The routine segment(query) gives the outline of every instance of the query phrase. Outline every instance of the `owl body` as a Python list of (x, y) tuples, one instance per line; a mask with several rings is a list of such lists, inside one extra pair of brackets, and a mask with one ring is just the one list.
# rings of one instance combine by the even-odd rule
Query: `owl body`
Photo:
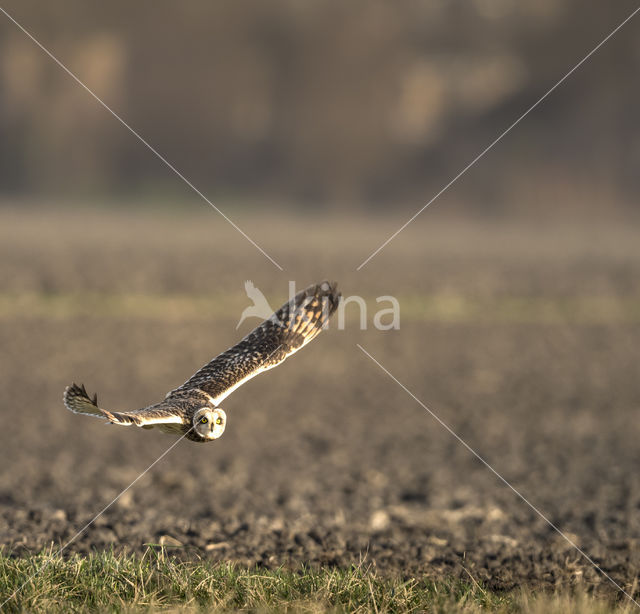
[(164, 400), (156, 404), (137, 410), (119, 412), (106, 410), (98, 406), (96, 394), (92, 399), (84, 387), (73, 384), (66, 388), (63, 399), (66, 407), (73, 412), (103, 418), (114, 424), (138, 426), (142, 428), (158, 428), (163, 432), (180, 434), (195, 442), (206, 442), (219, 438), (225, 430), (227, 418), (226, 414), (219, 404), (238, 387), (260, 373), (278, 365), (317, 336), (326, 325), (329, 318), (337, 308), (340, 297), (336, 284), (325, 282), (311, 286), (294, 297), (238, 343), (207, 363), (182, 385), (168, 393)]

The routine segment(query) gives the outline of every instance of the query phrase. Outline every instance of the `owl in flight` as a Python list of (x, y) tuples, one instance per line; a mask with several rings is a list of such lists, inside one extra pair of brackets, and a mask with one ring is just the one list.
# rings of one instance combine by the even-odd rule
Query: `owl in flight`
[(226, 424), (226, 414), (219, 404), (239, 386), (260, 373), (276, 366), (316, 337), (327, 324), (329, 318), (337, 308), (340, 297), (336, 284), (325, 281), (299, 293), (238, 343), (213, 359), (179, 387), (169, 392), (163, 401), (138, 410), (118, 412), (100, 408), (97, 403), (97, 395), (90, 397), (83, 386), (73, 384), (65, 389), (63, 400), (66, 407), (73, 412), (103, 418), (114, 424), (133, 425), (148, 429), (158, 427), (162, 432), (182, 434), (194, 442), (205, 442), (215, 440), (223, 434)]

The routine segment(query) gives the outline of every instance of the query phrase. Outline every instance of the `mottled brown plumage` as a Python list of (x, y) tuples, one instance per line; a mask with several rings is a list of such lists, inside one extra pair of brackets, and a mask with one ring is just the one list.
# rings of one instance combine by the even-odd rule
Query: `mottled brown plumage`
[(226, 414), (218, 405), (235, 389), (256, 375), (278, 365), (317, 336), (326, 325), (329, 318), (337, 308), (340, 296), (336, 283), (324, 282), (314, 285), (299, 293), (238, 343), (216, 357), (200, 369), (182, 385), (168, 393), (165, 399), (159, 403), (138, 410), (119, 412), (105, 410), (98, 406), (96, 394), (92, 399), (84, 387), (73, 384), (64, 391), (64, 402), (67, 408), (74, 412), (106, 419), (111, 423), (123, 425), (134, 424), (143, 428), (156, 427), (165, 432), (181, 433), (193, 441), (209, 441), (222, 435), (226, 424)]

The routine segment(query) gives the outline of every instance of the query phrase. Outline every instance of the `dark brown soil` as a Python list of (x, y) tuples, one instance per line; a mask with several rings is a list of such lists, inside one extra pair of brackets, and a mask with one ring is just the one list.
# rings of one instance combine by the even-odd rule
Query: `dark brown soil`
[[(215, 353), (236, 341), (251, 325), (233, 330), (246, 302), (241, 284), (255, 266), (275, 296), (287, 297), (286, 279), (300, 279), (299, 285), (325, 277), (337, 277), (345, 294), (413, 296), (399, 331), (359, 330), (354, 319), (345, 331), (329, 330), (283, 366), (248, 383), (225, 401), (228, 427), (220, 441), (202, 446), (183, 440), (68, 547), (70, 553), (109, 548), (141, 552), (150, 544), (166, 543), (177, 555), (268, 566), (308, 564), (348, 566), (365, 562), (388, 574), (470, 577), (495, 589), (568, 585), (609, 587), (609, 581), (356, 346), (361, 344), (475, 451), (618, 583), (629, 589), (640, 571), (640, 373), (638, 367), (640, 319), (635, 311), (640, 252), (622, 231), (608, 235), (601, 253), (586, 255), (590, 242), (539, 239), (546, 250), (535, 254), (535, 232), (527, 232), (522, 254), (516, 241), (497, 246), (493, 234), (449, 248), (444, 237), (457, 237), (458, 226), (439, 227), (438, 250), (418, 240), (380, 258), (380, 269), (354, 274), (353, 269), (376, 245), (378, 226), (359, 241), (346, 241), (345, 255), (305, 252), (298, 227), (293, 245), (276, 249), (292, 271), (273, 273), (242, 243), (227, 246), (245, 259), (219, 254), (214, 245), (202, 243), (202, 218), (194, 225), (196, 240), (165, 250), (161, 238), (176, 225), (164, 219), (156, 232), (122, 255), (130, 236), (89, 236), (83, 249), (59, 241), (69, 217), (33, 229), (32, 219), (14, 213), (12, 235), (3, 237), (4, 297), (0, 312), (0, 407), (4, 425), (0, 435), (3, 465), (0, 481), (0, 543), (17, 554), (65, 543), (173, 443), (175, 438), (151, 431), (117, 427), (67, 412), (60, 401), (65, 384), (83, 381), (107, 408), (124, 409), (156, 401)], [(117, 305), (92, 316), (80, 304), (92, 292), (108, 293), (110, 287), (129, 294), (231, 295), (205, 312), (145, 316)], [(606, 297), (608, 308), (579, 318), (549, 316), (545, 306), (508, 316), (491, 316), (491, 309), (513, 295), (526, 301)], [(439, 293), (456, 293), (470, 303), (487, 305), (487, 318), (421, 316), (419, 305)], [(73, 297), (63, 310), (47, 312), (47, 302), (61, 293)], [(315, 250), (332, 225), (318, 222), (310, 240)], [(399, 269), (382, 284), (379, 271), (390, 272), (395, 258)], [(118, 229), (117, 215), (101, 222)], [(29, 235), (34, 249), (23, 246)]]

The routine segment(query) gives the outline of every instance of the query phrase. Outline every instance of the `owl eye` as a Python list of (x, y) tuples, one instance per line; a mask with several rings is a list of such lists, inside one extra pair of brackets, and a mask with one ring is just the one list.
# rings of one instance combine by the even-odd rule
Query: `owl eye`
[(219, 416), (216, 420), (216, 424), (219, 425), (223, 424), (222, 423), (222, 420)]
[(202, 424), (206, 424), (208, 423), (208, 419), (206, 417), (202, 417), (200, 421)]

